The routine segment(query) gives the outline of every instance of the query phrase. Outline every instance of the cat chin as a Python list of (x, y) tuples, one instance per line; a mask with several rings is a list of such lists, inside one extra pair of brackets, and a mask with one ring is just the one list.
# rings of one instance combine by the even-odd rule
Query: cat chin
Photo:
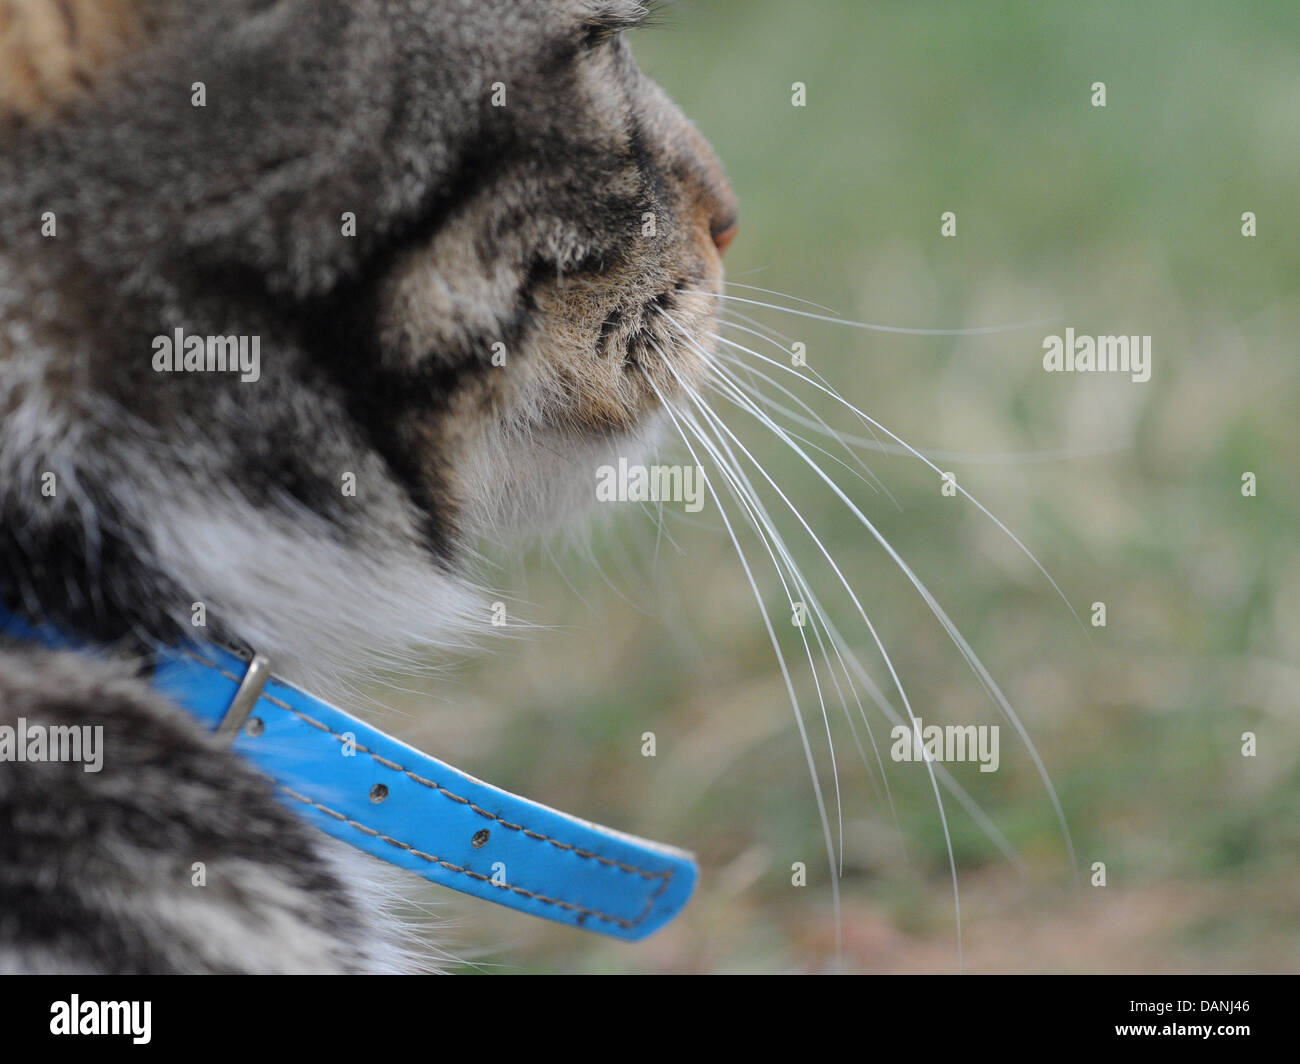
[[(179, 586), (192, 590), (193, 601), (179, 604), (177, 621), (190, 627), (195, 603), (243, 641), (271, 658), (277, 672), (328, 697), (356, 697), (358, 676), (377, 671), (427, 671), (430, 649), (468, 649), (478, 644), (493, 597), (475, 585), (465, 567), (434, 558), (411, 529), (405, 533), (395, 515), (363, 537), (341, 537), (337, 528), (305, 509), (285, 514), (253, 506), (238, 494), (216, 491), (200, 494), (172, 493), (150, 510), (151, 554)], [(483, 437), (455, 462), (459, 498), (474, 500), (460, 512), (460, 555), (469, 556), (477, 539), (515, 542), (558, 534), (597, 512), (600, 471), (621, 461), (634, 464), (653, 452), (668, 419), (661, 411), (644, 419), (635, 431), (600, 438), (552, 432)]]
[(644, 418), (635, 430), (603, 437), (581, 436), (555, 431), (513, 437), (500, 432), (479, 440), (457, 465), (461, 497), (476, 500), (462, 515), (468, 534), (498, 542), (555, 535), (596, 513), (601, 469), (622, 460), (635, 464), (652, 452), (662, 436), (667, 416), (659, 412)]

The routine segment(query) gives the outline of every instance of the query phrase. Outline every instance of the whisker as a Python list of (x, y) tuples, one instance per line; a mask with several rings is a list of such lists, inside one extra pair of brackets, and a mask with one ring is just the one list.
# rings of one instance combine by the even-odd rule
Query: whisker
[[(828, 860), (837, 939), (836, 954), (838, 960), (842, 949), (839, 887), (829, 818), (823, 797), (820, 779), (810, 742), (788, 667), (752, 569), (710, 478), (701, 464), (702, 474), (707, 488), (715, 503), (749, 584), (778, 664), (793, 712), (811, 779)], [(676, 413), (650, 375), (643, 370), (643, 375), (673, 422), (693, 460), (699, 466), (699, 459)]]
[[(806, 583), (765, 507), (725, 439), (711, 439), (694, 417), (683, 413), (682, 418), (693, 430), (727, 480), (730, 492), (745, 508), (751, 524), (759, 534), (771, 543), (765, 543), (792, 610), (795, 602), (772, 550), (773, 545), (780, 554), (786, 569), (805, 600), (810, 598)], [(842, 876), (844, 854), (842, 809), (833, 739), (817, 672), (806, 637), (801, 630), (800, 635), (808, 657), (827, 734), (835, 782), (840, 838), (839, 870)], [(814, 634), (831, 680), (838, 696), (856, 746), (873, 784), (875, 780), (840, 686), (814, 617)], [(841, 658), (841, 667), (857, 702), (874, 749), (901, 846), (902, 841), (892, 797), (876, 743), (850, 675)], [(680, 375), (669, 366), (686, 396), (713, 422), (717, 418), (698, 392), (681, 379)], [(719, 453), (719, 447), (725, 450), (726, 457)]]
[[(685, 412), (680, 412), (684, 422), (694, 433), (697, 439), (713, 459), (715, 464), (726, 480), (733, 498), (742, 505), (752, 526), (759, 535), (772, 560), (790, 607), (794, 609), (795, 603), (770, 543), (780, 540), (772, 523), (760, 517), (761, 504), (756, 511), (754, 498), (744, 490), (731, 466), (722, 458), (714, 442), (706, 434), (696, 421)], [(833, 738), (815, 663), (806, 637), (801, 630), (800, 635), (808, 660), (827, 736), (834, 787), (839, 838), (839, 875), (843, 874), (843, 814), (837, 760), (835, 756)], [(697, 397), (690, 393), (693, 402)]]
[[(776, 528), (775, 523), (765, 508), (757, 491), (749, 480), (727, 441), (720, 436), (714, 442), (725, 450), (735, 474), (742, 482), (745, 491), (762, 520), (774, 545), (781, 554), (791, 578), (805, 603), (811, 606), (809, 615), (813, 623), (814, 634), (845, 713), (846, 720), (865, 767), (875, 783), (873, 774), (833, 668), (829, 667), (829, 659), (817, 621), (824, 621), (822, 608)], [(874, 751), (884, 789), (884, 796), (888, 801), (901, 847), (903, 841), (888, 779), (870, 723), (839, 648), (831, 643), (856, 703)], [(695, 390), (686, 388), (687, 393), (711, 422), (718, 423), (717, 417)], [(841, 846), (841, 871), (844, 850)], [(748, 455), (752, 464), (754, 456)]]
[(733, 278), (736, 277), (746, 277), (765, 272), (771, 267), (768, 264), (763, 266), (756, 267), (737, 273), (733, 274), (728, 271), (728, 276)]
[(556, 572), (560, 575), (561, 579), (576, 598), (590, 612), (592, 608), (590, 603), (576, 588), (570, 580), (559, 560), (554, 553), (550, 542), (546, 542), (544, 548)]
[[(1027, 452), (974, 452), (945, 450), (918, 446), (915, 451), (934, 461), (980, 465), (1011, 465), (1051, 463), (1111, 455), (1129, 449), (1121, 444), (1096, 447)], [(845, 445), (890, 455), (912, 457), (912, 450), (901, 445), (855, 435), (832, 428), (823, 420), (806, 418), (755, 389), (747, 389), (752, 397), (800, 426), (836, 439)], [(793, 397), (791, 393), (771, 377), (741, 359), (720, 353), (717, 358), (763, 380)]]
[[(917, 458), (942, 477), (944, 471), (896, 434), (843, 398), (834, 389), (811, 380), (778, 362), (730, 339), (723, 342), (764, 362), (790, 373), (826, 394), (886, 434), (912, 456)], [(1000, 520), (959, 483), (953, 482), (957, 490), (991, 520), (1029, 559), (1047, 580), (1075, 619), (1091, 647), (1091, 637), (1081, 618), (1055, 580), (1023, 542)]]
[(719, 308), (718, 319), (722, 324), (737, 327), (739, 322), (743, 322), (757, 329), (761, 327), (768, 337), (791, 343), (795, 342), (793, 337), (779, 330), (767, 323), (732, 306), (728, 305)]
[(682, 289), (686, 293), (733, 301), (780, 311), (784, 313), (846, 327), (893, 334), (935, 336), (960, 336), (989, 335), (1026, 330), (1058, 323), (1063, 319), (1059, 316), (1018, 323), (956, 329), (939, 329), (915, 328), (854, 321), (833, 316), (823, 315), (738, 296), (702, 290)]
[(790, 300), (825, 311), (829, 314), (838, 315), (837, 311), (832, 308), (819, 303), (786, 293), (763, 287), (739, 283), (728, 279), (724, 284), (727, 288), (738, 288), (760, 292)]
[(635, 611), (645, 616), (650, 615), (646, 607), (634, 601), (620, 590), (610, 578), (599, 561), (594, 547), (589, 543), (587, 557), (588, 562), (595, 570), (606, 586), (612, 593)]
[[(764, 375), (766, 379), (813, 417), (828, 434), (835, 437), (839, 436), (811, 407), (792, 392)], [(860, 457), (855, 454), (845, 441), (840, 440), (841, 445), (862, 467), (891, 499), (900, 511), (902, 506), (893, 497)], [(784, 353), (788, 353), (773, 338), (758, 330), (745, 327), (734, 322), (724, 322), (730, 327), (755, 336), (771, 344)], [(740, 347), (717, 333), (706, 332), (709, 337), (721, 343), (736, 347)], [(735, 363), (750, 370), (749, 366), (741, 360), (735, 359)], [(874, 431), (867, 425), (868, 430), (874, 436)], [(723, 357), (720, 352), (718, 357)]]
[[(724, 423), (718, 422), (720, 430), (726, 433), (750, 460), (800, 523), (835, 573), (858, 611), (884, 661), (902, 701), (912, 727), (916, 728), (916, 719), (904, 686), (889, 654), (863, 606), (834, 559), (793, 504), (750, 454), (743, 444)], [(907, 573), (911, 572), (875, 528), (838, 487), (779, 427), (751, 404), (749, 409), (799, 455), (837, 494)], [(948, 854), (953, 886), (958, 945), (959, 965), (962, 953), (960, 898), (955, 859), (947, 818), (931, 761), (927, 758), (924, 762), (938, 808)], [(693, 340), (673, 322), (687, 343), (696, 346)], [(743, 405), (745, 398), (737, 392)], [(669, 365), (670, 370), (677, 376), (676, 370)]]
[[(782, 429), (764, 415), (738, 392), (742, 407), (761, 417), (766, 425), (791, 447), (848, 508), (891, 558), (912, 584), (951, 639), (990, 697), (998, 706), (1020, 737), (1030, 755), (1052, 803), (1066, 844), (1071, 870), (1077, 882), (1078, 870), (1072, 839), (1054, 786), (1037, 750), (1018, 716), (978, 656), (929, 590), (906, 562), (852, 501)], [(973, 502), (1005, 529), (982, 505), (972, 498)], [(764, 356), (751, 352), (764, 361), (781, 366)], [(899, 691), (910, 714), (905, 695)], [(892, 438), (899, 439), (881, 426)], [(684, 337), (688, 343), (693, 343), (689, 337)]]
[[(812, 407), (778, 382), (740, 359), (719, 352), (718, 359), (736, 365), (750, 374), (758, 375), (787, 396), (810, 414), (816, 420), (812, 423), (799, 419), (804, 426), (816, 428), (824, 434), (836, 440), (867, 474), (871, 480), (890, 500), (898, 510), (902, 511), (902, 506), (880, 479), (851, 448), (842, 436), (814, 411)], [(717, 334), (709, 333), (709, 336), (729, 346), (736, 346)], [(755, 390), (752, 394), (760, 400), (767, 401), (767, 397)], [(736, 381), (743, 387), (743, 382)]]
[(841, 467), (848, 473), (860, 481), (873, 492), (880, 494), (881, 490), (873, 483), (838, 457), (826, 449), (797, 433), (791, 431), (791, 436), (813, 449)]
[[(975, 464), (1017, 465), (1055, 462), (1114, 454), (1129, 449), (1123, 444), (1118, 443), (1092, 447), (1016, 453), (985, 453), (942, 450), (930, 448), (915, 448), (921, 453), (934, 460)], [(823, 420), (818, 418), (821, 428), (848, 449), (851, 445), (889, 455), (912, 456), (909, 447), (881, 442), (870, 422), (855, 411), (856, 416), (871, 436), (870, 440), (855, 435), (826, 428)], [(790, 337), (749, 316), (733, 312), (720, 318), (722, 324), (757, 337), (786, 354), (786, 349), (773, 338), (778, 338), (793, 342)], [(819, 427), (766, 397), (754, 391), (754, 396), (805, 427)], [(833, 391), (827, 378), (810, 365), (806, 369), (828, 389)], [(793, 394), (764, 373), (758, 375), (792, 398)], [(738, 324), (730, 318), (737, 317), (754, 325), (770, 329), (770, 333)], [(755, 374), (759, 372), (740, 359), (730, 359), (735, 364)], [(710, 337), (727, 344), (727, 339), (710, 332)]]
[[(788, 352), (770, 336), (757, 329), (751, 329), (733, 322), (727, 323), (729, 327), (755, 336), (782, 351), (783, 355)], [(859, 416), (858, 420), (867, 430), (877, 444), (881, 443), (874, 430), (869, 423)], [(817, 379), (830, 388), (829, 383), (810, 365), (803, 366)], [(723, 343), (727, 343), (726, 339), (714, 333), (708, 333), (711, 337)], [(886, 451), (882, 453), (890, 453)]]
[[(733, 466), (744, 483), (745, 488), (770, 531), (770, 535), (775, 545), (782, 555), (792, 579), (806, 604), (810, 606), (809, 616), (813, 623), (813, 630), (823, 657), (830, 664), (818, 625), (819, 620), (823, 625), (828, 626), (827, 637), (831, 638), (828, 620), (824, 617), (824, 611), (818, 599), (811, 589), (780, 535), (776, 531), (774, 522), (762, 504), (757, 491), (745, 475), (725, 438), (719, 436), (717, 443), (725, 448)], [(905, 851), (902, 833), (897, 818), (897, 813), (887, 775), (870, 723), (858, 695), (856, 686), (844, 660), (840, 645), (832, 638), (832, 646), (847, 681), (872, 746), (884, 788), (884, 796), (888, 802), (900, 846)], [(851, 733), (869, 775), (871, 770), (854, 724), (833, 669), (828, 670), (841, 701)], [(705, 415), (724, 432), (734, 437), (731, 432), (693, 389), (681, 382), (685, 391), (692, 396)], [(1005, 842), (995, 838), (995, 842), (1014, 863), (1019, 864), (1019, 859)], [(771, 482), (771, 478), (751, 454), (740, 445), (750, 460), (767, 481)], [(845, 643), (842, 648), (852, 654)], [(895, 723), (901, 722), (901, 718), (896, 718)], [(783, 500), (790, 505), (788, 498)], [(998, 835), (994, 828), (993, 836)]]

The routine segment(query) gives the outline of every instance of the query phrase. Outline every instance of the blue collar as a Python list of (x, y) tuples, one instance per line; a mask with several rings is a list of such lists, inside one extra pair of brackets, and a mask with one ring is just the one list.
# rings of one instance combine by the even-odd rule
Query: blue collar
[[(281, 799), (322, 831), (376, 857), (450, 888), (535, 915), (626, 940), (640, 940), (673, 919), (689, 900), (698, 872), (690, 854), (582, 820), (494, 787), (425, 754), (271, 674), (269, 662), (259, 655), (242, 656), (211, 643), (181, 647), (161, 646), (154, 654), (153, 687), (188, 712), (276, 783)], [(70, 650), (77, 644), (48, 629), (36, 629), (0, 609), (0, 635)]]

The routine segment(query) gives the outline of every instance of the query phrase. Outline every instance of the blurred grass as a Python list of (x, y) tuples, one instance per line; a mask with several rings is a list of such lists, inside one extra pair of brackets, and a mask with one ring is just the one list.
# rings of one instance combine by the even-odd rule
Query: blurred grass
[[(1300, 254), (1295, 197), (1300, 141), (1300, 9), (1293, 4), (731, 2), (679, 3), (633, 41), (639, 57), (715, 144), (742, 201), (742, 234), (728, 255), (729, 277), (822, 302), (855, 320), (957, 329), (1053, 316), (1083, 332), (1152, 334), (1152, 381), (1043, 373), (1041, 340), (1058, 326), (976, 337), (916, 337), (850, 330), (762, 309), (755, 316), (808, 347), (809, 363), (848, 398), (916, 447), (981, 455), (1071, 451), (1064, 461), (940, 461), (1035, 553), (1082, 616), (1104, 600), (1109, 624), (1084, 634), (1031, 562), (970, 504), (939, 496), (937, 477), (913, 459), (865, 455), (901, 508), (847, 475), (838, 478), (938, 597), (1020, 713), (1059, 790), (1086, 878), (1074, 888), (1049, 800), (1026, 752), (1005, 727), (998, 773), (955, 772), (1025, 860), (1017, 872), (969, 817), (947, 803), (962, 891), (968, 971), (1295, 970), (1300, 952), (1300, 668), (1300, 518), (1295, 470), (1300, 392)], [(567, 810), (699, 852), (700, 894), (679, 922), (640, 946), (615, 945), (428, 888), (469, 970), (652, 971), (824, 970), (835, 963), (828, 871), (804, 757), (760, 616), (712, 505), (697, 519), (665, 508), (665, 536), (633, 505), (570, 546), (542, 548), (493, 576), (519, 600), (511, 613), (550, 628), (497, 644), (440, 684), (434, 706), (412, 697), (407, 737), (475, 773)], [(888, 765), (899, 833), (839, 718), (834, 728), (844, 814), (843, 964), (861, 970), (953, 970), (957, 957), (947, 856), (933, 796), (917, 765)], [(996, 723), (996, 710), (913, 589), (846, 511), (780, 444), (733, 409), (725, 412), (836, 556), (873, 617), (922, 719)], [(787, 514), (783, 525), (817, 591), (885, 690), (888, 676), (827, 568)], [(805, 664), (797, 680), (824, 783), (830, 776), (826, 739)], [(800, 654), (774, 577), (763, 589), (792, 661)], [(808, 388), (800, 394), (846, 433), (863, 428)], [(939, 214), (957, 212), (958, 237), (940, 238)], [(1087, 886), (1091, 862), (1106, 862), (1108, 886)], [(809, 886), (790, 886), (791, 862), (807, 862)], [(1259, 236), (1240, 236), (1242, 211), (1257, 212)], [(1258, 498), (1240, 496), (1244, 470), (1258, 474)], [(1242, 758), (1240, 735), (1257, 732), (1259, 756)], [(808, 107), (790, 107), (793, 81), (807, 83)], [(658, 756), (640, 757), (642, 732), (656, 732)], [(1107, 107), (1089, 105), (1092, 82), (1106, 82)], [(871, 709), (877, 739), (887, 746), (889, 730)]]

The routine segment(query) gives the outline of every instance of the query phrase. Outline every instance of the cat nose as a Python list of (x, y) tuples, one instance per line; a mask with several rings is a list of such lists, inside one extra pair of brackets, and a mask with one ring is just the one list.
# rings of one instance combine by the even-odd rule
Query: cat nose
[(706, 234), (721, 256), (737, 235), (737, 197), (726, 176), (723, 166), (708, 141), (653, 82), (647, 82), (648, 91), (656, 104), (651, 105), (652, 127), (658, 131), (666, 158), (665, 168), (680, 176), (691, 221), (701, 242)]
[(715, 223), (711, 228), (711, 237), (720, 255), (724, 253), (735, 238), (738, 232), (738, 223), (733, 212), (728, 221), (721, 224)]
[(721, 256), (738, 233), (738, 210), (737, 197), (728, 180), (722, 165), (709, 143), (690, 122), (682, 118), (695, 174), (696, 215), (702, 227), (707, 226), (710, 238)]
[(701, 180), (698, 203), (701, 219), (707, 226), (709, 235), (720, 256), (725, 251), (738, 234), (738, 206), (736, 196), (717, 157), (704, 139), (699, 136), (697, 148)]

